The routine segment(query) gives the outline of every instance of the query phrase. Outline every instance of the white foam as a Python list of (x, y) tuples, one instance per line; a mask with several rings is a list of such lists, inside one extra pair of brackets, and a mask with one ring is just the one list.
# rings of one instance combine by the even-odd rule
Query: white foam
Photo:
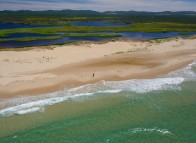
[[(38, 111), (38, 108), (40, 109), (40, 107), (43, 107), (47, 105), (53, 105), (53, 104), (61, 102), (66, 100), (68, 98), (62, 97), (64, 98), (60, 97), (55, 97), (57, 98), (53, 98), (42, 100), (40, 100), (36, 101), (23, 104), (12, 107), (7, 108), (0, 110), (0, 115), (5, 116), (7, 117), (21, 112), (22, 113), (26, 113), (24, 112), (29, 113), (30, 111), (34, 112), (33, 111), (35, 112)], [(35, 110), (36, 108), (37, 110)]]
[(196, 67), (196, 61), (195, 61), (191, 63), (185, 67), (177, 70), (175, 71), (170, 72), (168, 75), (165, 76), (170, 77), (175, 77), (179, 76), (177, 77), (182, 77), (186, 79), (186, 81), (196, 81), (196, 71), (195, 73)]
[(151, 133), (156, 134), (158, 134), (164, 136), (164, 135), (168, 136), (172, 136), (175, 134), (172, 134), (169, 130), (165, 129), (163, 129), (155, 127), (156, 128), (134, 128), (121, 132), (118, 133), (113, 135), (113, 136), (106, 140), (106, 142), (112, 142), (118, 139), (119, 138), (123, 138), (125, 136), (133, 134), (153, 134)]
[(15, 114), (22, 115), (30, 113), (40, 111), (44, 111), (40, 109), (42, 108), (36, 107), (28, 109), (27, 109), (16, 111)]
[(65, 89), (58, 92), (51, 93), (32, 97), (26, 97), (16, 98), (9, 100), (4, 100), (0, 101), (0, 105), (6, 108), (1, 110), (0, 111), (0, 115), (3, 116), (10, 116), (16, 114), (24, 114), (39, 111), (45, 106), (51, 105), (65, 101), (71, 99), (86, 96), (91, 96), (97, 93), (101, 94), (104, 93), (108, 93), (112, 94), (114, 93), (118, 93), (122, 91), (129, 91), (137, 93), (145, 93), (154, 91), (165, 90), (180, 90), (180, 84), (187, 80), (196, 80), (196, 75), (192, 68), (194, 68), (196, 64), (195, 60), (194, 62), (190, 64), (186, 67), (170, 73), (166, 76), (161, 77), (163, 78), (147, 79), (137, 79), (122, 81), (102, 81), (94, 84), (90, 84), (69, 89)]
[[(51, 98), (30, 102), (0, 110), (0, 115), (5, 116), (10, 116), (14, 114), (23, 114), (28, 113), (35, 112), (39, 110), (39, 107), (43, 107), (49, 105), (51, 105), (62, 102), (71, 98), (75, 98), (83, 96), (90, 96), (96, 93), (117, 93), (122, 91), (123, 90), (128, 90), (139, 93), (143, 93), (158, 90), (171, 88), (171, 85), (176, 85), (182, 83), (184, 80), (184, 78), (160, 78), (156, 79), (136, 80), (132, 80), (113, 82), (104, 82), (104, 86), (102, 83), (103, 82), (92, 85), (89, 85), (83, 86), (76, 88), (68, 90), (66, 92), (59, 94), (56, 92), (52, 94), (51, 93)], [(104, 90), (104, 87), (108, 87), (106, 88), (110, 90)], [(99, 90), (103, 88), (102, 92)], [(64, 94), (69, 93), (68, 96)], [(79, 94), (75, 94), (77, 93), (81, 93)], [(83, 93), (80, 92), (85, 92)], [(55, 95), (56, 97), (53, 96)]]
[(122, 91), (123, 90), (107, 90), (103, 91), (99, 91), (96, 93), (118, 93)]
[(68, 96), (52, 98), (41, 100), (36, 101), (32, 102), (26, 103), (12, 107), (7, 108), (0, 110), (0, 115), (7, 117), (15, 114), (20, 114), (20, 115), (34, 112), (39, 111), (43, 111), (44, 107), (44, 106), (51, 105), (65, 101), (71, 98), (74, 98), (84, 96), (89, 96), (94, 94), (92, 93), (88, 93), (84, 94), (77, 94), (72, 96)]
[(177, 78), (165, 78), (149, 79), (135, 80), (131, 80), (115, 82), (106, 82), (106, 85), (115, 89), (127, 90), (138, 93), (144, 93), (153, 91), (162, 90), (166, 90), (177, 87), (175, 85), (181, 84), (185, 79), (180, 77), (175, 77)]
[[(46, 95), (47, 99), (40, 100), (26, 103), (12, 107), (7, 108), (0, 110), (0, 115), (5, 116), (10, 116), (16, 114), (22, 114), (34, 112), (39, 111), (40, 107), (45, 107), (43, 106), (51, 105), (65, 101), (69, 99), (85, 96), (89, 96), (93, 95), (97, 93), (117, 93), (122, 91), (123, 90), (129, 90), (133, 92), (140, 93), (144, 93), (152, 91), (168, 89), (173, 85), (177, 85), (183, 82), (185, 78), (159, 78), (157, 79), (136, 80), (132, 80), (113, 82), (104, 82), (104, 86), (102, 83), (103, 82), (92, 85), (88, 85), (72, 89), (62, 92), (56, 92), (49, 95), (51, 96), (47, 96)], [(108, 90), (104, 90), (106, 86)], [(20, 99), (21, 98), (17, 99), (20, 100)], [(16, 98), (15, 101), (17, 101)]]
[(86, 85), (85, 85), (73, 88), (68, 90), (70, 92), (76, 91), (86, 87), (91, 85), (93, 84), (88, 84)]
[(162, 135), (173, 135), (170, 131), (166, 129), (161, 129), (156, 127), (154, 128), (135, 128), (128, 130), (131, 132), (136, 134), (137, 133), (158, 133)]
[(138, 93), (144, 93), (152, 91), (161, 90), (178, 89), (180, 88), (176, 88), (176, 85), (178, 85), (185, 81), (185, 78), (179, 77), (172, 77), (170, 78), (165, 78), (147, 79), (140, 79), (121, 81), (102, 81), (95, 84), (83, 86), (68, 90), (68, 93), (72, 95), (82, 93), (117, 93), (121, 91), (126, 90)]
[(186, 69), (192, 69), (192, 67), (196, 66), (196, 61), (193, 62), (189, 64), (189, 65), (184, 68)]

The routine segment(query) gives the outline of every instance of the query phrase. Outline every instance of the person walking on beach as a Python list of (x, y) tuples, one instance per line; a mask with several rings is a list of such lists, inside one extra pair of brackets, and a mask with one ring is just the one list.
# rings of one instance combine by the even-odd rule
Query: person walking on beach
[(93, 79), (95, 75), (93, 72)]

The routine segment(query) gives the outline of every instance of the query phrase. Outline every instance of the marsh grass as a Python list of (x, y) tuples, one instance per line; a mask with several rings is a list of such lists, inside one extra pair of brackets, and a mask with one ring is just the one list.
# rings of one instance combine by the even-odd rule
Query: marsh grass
[[(104, 31), (113, 32), (196, 32), (196, 24), (187, 24), (169, 23), (154, 22), (152, 23), (136, 23), (131, 26), (119, 27), (99, 27), (75, 26), (66, 26), (50, 27), (32, 28), (21, 28), (11, 29), (1, 30), (0, 35), (1, 38), (5, 37), (10, 34), (19, 33), (28, 33), (47, 34), (55, 34), (58, 32), (79, 32), (86, 33), (87, 35), (95, 31), (100, 32), (106, 32)], [(82, 36), (86, 36), (85, 34)]]
[(61, 36), (53, 36), (51, 37), (29, 37), (15, 38), (10, 38), (0, 39), (0, 42), (12, 41), (25, 42), (29, 41), (42, 40), (55, 40), (61, 38)]

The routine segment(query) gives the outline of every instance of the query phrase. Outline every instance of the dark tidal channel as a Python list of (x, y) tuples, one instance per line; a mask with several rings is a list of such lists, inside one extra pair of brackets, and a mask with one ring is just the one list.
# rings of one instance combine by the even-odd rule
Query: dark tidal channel
[[(40, 46), (57, 45), (61, 45), (67, 43), (81, 41), (95, 41), (110, 40), (116, 38), (128, 38), (133, 39), (146, 40), (164, 38), (168, 38), (180, 36), (184, 37), (194, 35), (196, 34), (196, 32), (183, 33), (177, 32), (117, 32), (112, 32), (108, 31), (104, 32), (100, 32), (96, 31), (90, 33), (95, 34), (118, 34), (121, 36), (112, 37), (86, 36), (63, 36), (63, 34), (85, 34), (87, 33), (75, 32), (62, 32), (64, 31), (52, 34), (27, 33), (14, 33), (10, 34), (5, 37), (0, 37), (0, 48), (20, 48), (27, 47)], [(89, 26), (104, 27), (113, 26), (118, 27), (123, 26), (127, 26), (127, 24), (115, 23), (109, 23), (102, 21), (96, 21), (92, 22), (72, 22), (71, 25), (74, 26)], [(46, 27), (51, 26), (49, 25), (38, 25), (18, 24), (8, 24), (0, 23), (0, 29), (24, 28)], [(26, 41), (18, 41), (15, 39), (19, 39), (21, 38), (32, 38), (30, 39)], [(52, 38), (50, 37), (55, 37), (53, 36), (58, 36), (61, 38)], [(36, 40), (36, 38), (39, 39), (40, 40)], [(7, 40), (5, 41), (2, 40)]]

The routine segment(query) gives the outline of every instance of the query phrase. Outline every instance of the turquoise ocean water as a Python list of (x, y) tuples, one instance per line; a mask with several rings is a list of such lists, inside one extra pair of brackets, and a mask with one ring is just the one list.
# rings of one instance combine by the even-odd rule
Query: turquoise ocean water
[(152, 79), (129, 80), (125, 81), (112, 82), (102, 81), (92, 85), (88, 85), (70, 89), (65, 89), (55, 93), (31, 97), (23, 97), (5, 101), (0, 101), (0, 105), (6, 108), (0, 111), (0, 142), (3, 143), (88, 143), (196, 143), (196, 62), (193, 63), (181, 69), (172, 72), (166, 75)]

